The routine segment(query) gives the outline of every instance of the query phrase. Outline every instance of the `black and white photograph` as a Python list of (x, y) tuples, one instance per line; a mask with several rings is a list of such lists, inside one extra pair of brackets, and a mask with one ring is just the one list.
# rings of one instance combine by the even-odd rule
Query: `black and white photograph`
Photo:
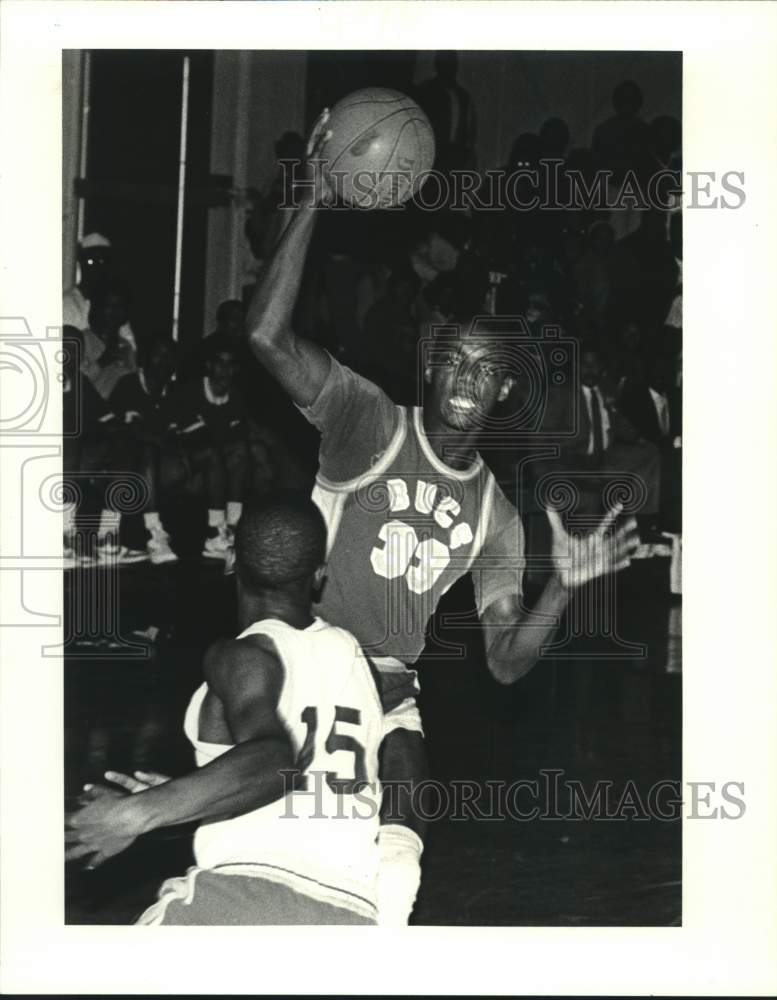
[[(18, 704), (20, 653), (3, 652), (4, 710), (45, 732), (52, 782), (9, 736), (4, 761), (47, 813), (45, 883), (58, 900), (54, 922), (89, 958), (91, 935), (110, 933), (142, 957), (152, 927), (188, 926), (174, 944), (189, 956), (210, 941), (299, 956), (311, 927), (332, 926), (325, 949), (413, 948), (452, 965), (432, 991), (468, 992), (485, 966), (489, 992), (613, 992), (730, 991), (739, 981), (725, 954), (698, 969), (701, 885), (753, 864), (740, 904), (754, 928), (737, 954), (757, 956), (739, 982), (756, 996), (777, 980), (761, 939), (775, 923), (776, 864), (760, 851), (775, 829), (773, 790), (773, 658), (746, 643), (768, 628), (769, 582), (745, 571), (741, 560), (775, 552), (767, 487), (745, 487), (739, 471), (768, 446), (766, 424), (754, 418), (747, 441), (732, 427), (746, 401), (765, 416), (775, 370), (765, 345), (745, 343), (756, 282), (775, 246), (752, 223), (769, 212), (751, 146), (696, 147), (719, 93), (726, 123), (737, 70), (705, 99), (685, 33), (729, 4), (652, 5), (677, 11), (677, 43), (615, 23), (604, 47), (605, 6), (645, 13), (643, 4), (587, 4), (592, 32), (572, 42), (561, 4), (494, 4), (490, 38), (473, 4), (240, 4), (112, 2), (35, 6), (58, 91), (48, 95), (52, 189), (41, 194), (16, 253), (35, 247), (34, 221), (59, 203), (36, 278), (61, 304), (47, 320), (2, 289), (3, 460), (5, 629), (32, 643), (25, 688), (32, 699), (51, 680), (45, 710)], [(476, 932), (484, 946), (530, 953), (537, 933), (571, 943), (578, 971), (559, 961), (523, 980), (474, 955), (457, 983), (455, 955)], [(643, 968), (604, 973), (582, 939), (616, 942), (620, 932), (668, 949), (693, 939), (676, 979), (632, 939)], [(125, 985), (108, 966), (78, 989), (169, 991), (193, 980), (156, 980), (152, 961)], [(777, 38), (774, 7), (762, 5), (763, 38), (734, 18), (761, 68), (766, 40)], [(339, 992), (412, 992), (413, 982), (371, 983), (343, 974)], [(729, 286), (697, 280), (717, 253), (732, 260)], [(234, 992), (277, 992), (278, 978), (242, 980), (229, 965)], [(749, 268), (727, 224), (763, 241)], [(13, 964), (14, 985), (46, 981), (26, 960)], [(136, 18), (131, 38), (109, 25), (105, 8)], [(763, 106), (749, 127), (775, 139), (775, 116)], [(5, 870), (27, 835), (16, 820), (6, 843)], [(716, 837), (736, 859), (727, 870), (703, 838)], [(521, 38), (533, 7), (556, 19)], [(29, 902), (12, 936), (35, 928)], [(4, 180), (8, 219), (24, 218)], [(456, 28), (429, 30), (431, 8)], [(344, 926), (378, 926), (371, 942)], [(313, 992), (306, 977), (281, 991)]]

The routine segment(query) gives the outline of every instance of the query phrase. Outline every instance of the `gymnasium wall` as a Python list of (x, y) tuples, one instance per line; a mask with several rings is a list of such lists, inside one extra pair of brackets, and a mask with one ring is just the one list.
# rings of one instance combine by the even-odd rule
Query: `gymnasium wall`
[[(306, 54), (302, 52), (268, 52), (225, 51), (215, 53), (212, 121), (211, 172), (232, 175), (236, 189), (242, 191), (249, 185), (263, 190), (272, 179), (274, 168), (274, 142), (287, 130), (304, 131), (306, 65)], [(211, 208), (209, 216), (207, 266), (205, 282), (205, 311), (207, 332), (220, 302), (228, 298), (240, 297), (250, 259), (242, 232), (245, 219), (245, 202), (239, 199), (229, 207)]]

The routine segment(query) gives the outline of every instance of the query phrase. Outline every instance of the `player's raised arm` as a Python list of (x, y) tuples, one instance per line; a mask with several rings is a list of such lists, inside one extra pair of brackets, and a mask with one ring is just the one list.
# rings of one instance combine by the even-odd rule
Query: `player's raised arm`
[[(288, 734), (276, 711), (283, 678), (282, 666), (275, 656), (250, 638), (219, 643), (207, 653), (205, 668), (211, 686), (223, 704), (226, 721), (236, 745), (208, 764), (187, 775), (162, 783), (137, 794), (123, 795), (104, 788), (92, 789), (82, 809), (68, 819), (66, 861), (92, 855), (89, 867), (94, 867), (130, 846), (138, 836), (161, 827), (200, 820), (222, 819), (257, 809), (283, 796), (288, 790), (289, 773), (294, 767), (294, 750)], [(209, 660), (218, 662), (218, 669), (209, 669)]]
[(322, 144), (330, 135), (325, 131), (328, 111), (324, 111), (314, 127), (308, 146), (307, 180), (293, 189), (297, 206), (283, 210), (286, 214), (281, 234), (267, 266), (262, 275), (249, 308), (247, 326), (250, 347), (257, 358), (279, 382), (298, 406), (308, 406), (315, 400), (323, 385), (329, 369), (329, 356), (316, 344), (296, 336), (292, 329), (292, 315), (299, 291), (305, 260), (314, 228), (317, 208), (321, 201), (323, 180), (320, 169), (316, 169), (316, 157)]

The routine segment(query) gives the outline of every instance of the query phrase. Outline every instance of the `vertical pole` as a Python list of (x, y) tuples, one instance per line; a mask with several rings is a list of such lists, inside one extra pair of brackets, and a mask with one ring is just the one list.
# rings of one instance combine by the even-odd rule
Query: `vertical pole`
[[(237, 97), (235, 111), (235, 122), (233, 174), (235, 188), (244, 191), (247, 185), (247, 173), (251, 91), (251, 52), (239, 52), (238, 58)], [(231, 207), (231, 239), (229, 269), (229, 297), (240, 300), (242, 292), (242, 267), (244, 206), (241, 199), (233, 199)]]
[(66, 50), (62, 52), (62, 275), (62, 286), (65, 290), (72, 285), (76, 277), (77, 261), (76, 245), (78, 239), (77, 226), (78, 222), (79, 196), (76, 191), (81, 159), (81, 124), (83, 101), (83, 52), (79, 50)]
[[(81, 79), (82, 83), (81, 98), (81, 115), (79, 141), (79, 163), (78, 172), (79, 180), (86, 180), (88, 157), (88, 134), (90, 110), (91, 72), (91, 53), (86, 49), (82, 54)], [(85, 218), (85, 198), (81, 195), (78, 199), (76, 230), (77, 244), (84, 237)], [(80, 280), (78, 265), (76, 264), (75, 282)]]
[(186, 171), (186, 159), (189, 89), (190, 57), (186, 55), (183, 60), (182, 77), (181, 117), (179, 156), (178, 193), (174, 287), (172, 336), (174, 341), (178, 341), (179, 325), (182, 247), (184, 216), (184, 206)]

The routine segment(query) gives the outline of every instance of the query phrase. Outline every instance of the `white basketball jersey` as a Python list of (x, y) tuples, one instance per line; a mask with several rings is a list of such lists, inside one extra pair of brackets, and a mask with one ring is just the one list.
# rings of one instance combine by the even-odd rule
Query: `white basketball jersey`
[[(285, 674), (277, 712), (289, 732), (296, 756), (312, 754), (312, 761), (305, 769), (305, 786), (266, 806), (229, 820), (201, 824), (194, 837), (195, 858), (199, 867), (245, 866), (245, 872), (272, 879), (323, 901), (345, 906), (373, 917), (378, 856), (376, 843), (381, 796), (378, 778), (378, 755), (384, 716), (368, 664), (352, 634), (318, 619), (305, 630), (296, 629), (278, 620), (269, 619), (252, 624), (239, 637), (262, 634), (273, 640)], [(204, 683), (192, 696), (183, 728), (194, 748), (197, 765), (202, 766), (232, 748), (228, 745), (207, 743), (199, 739), (199, 714), (208, 687)]]

